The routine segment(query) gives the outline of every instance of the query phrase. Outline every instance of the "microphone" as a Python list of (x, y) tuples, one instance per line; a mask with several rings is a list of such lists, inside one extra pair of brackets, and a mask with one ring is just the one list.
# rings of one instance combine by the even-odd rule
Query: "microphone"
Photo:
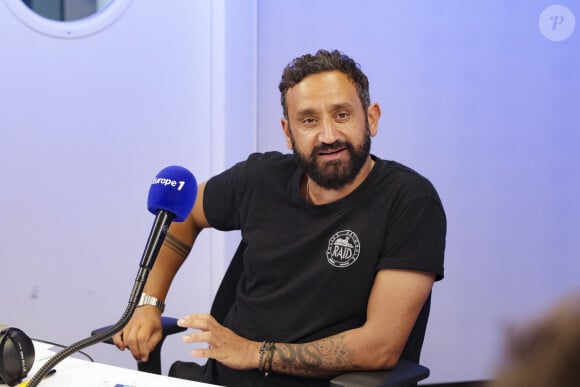
[[(141, 262), (140, 266), (151, 269), (165, 236), (167, 229), (172, 221), (183, 222), (192, 210), (197, 194), (197, 184), (194, 176), (185, 168), (178, 166), (170, 166), (161, 170), (153, 180), (148, 195), (148, 210), (156, 216)], [(140, 294), (136, 296), (139, 301)]]
[(152, 181), (149, 192), (147, 206), (149, 211), (156, 216), (141, 259), (137, 276), (129, 299), (128, 306), (119, 321), (108, 329), (75, 343), (59, 352), (47, 361), (36, 373), (29, 382), (28, 387), (36, 387), (48, 372), (57, 364), (72, 354), (94, 344), (107, 340), (122, 329), (127, 324), (136, 308), (148, 276), (164, 240), (168, 228), (172, 221), (182, 222), (187, 218), (193, 207), (197, 193), (197, 183), (192, 173), (180, 166), (170, 166), (161, 170)]
[(167, 211), (175, 216), (175, 221), (180, 222), (184, 221), (190, 213), (195, 201), (197, 193), (197, 184), (195, 178), (189, 170), (179, 166), (169, 166), (160, 171), (153, 180), (149, 190), (147, 207), (150, 212), (156, 215), (161, 211)]

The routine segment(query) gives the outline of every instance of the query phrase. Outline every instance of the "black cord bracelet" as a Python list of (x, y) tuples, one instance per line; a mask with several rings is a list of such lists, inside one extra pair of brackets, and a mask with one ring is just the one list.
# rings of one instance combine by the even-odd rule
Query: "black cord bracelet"
[(264, 372), (264, 355), (266, 348), (267, 342), (265, 341), (263, 341), (260, 347), (259, 352), (259, 359), (258, 368), (260, 372)]
[(273, 359), (275, 351), (275, 343), (273, 342), (269, 342), (267, 346), (266, 353), (266, 358), (264, 366), (265, 370), (264, 372), (264, 376), (268, 376), (271, 371), (272, 373), (272, 367)]

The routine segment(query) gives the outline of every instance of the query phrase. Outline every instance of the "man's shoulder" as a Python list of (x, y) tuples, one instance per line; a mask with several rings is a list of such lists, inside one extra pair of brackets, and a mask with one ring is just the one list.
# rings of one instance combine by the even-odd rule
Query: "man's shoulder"
[(281, 164), (292, 162), (294, 161), (294, 156), (290, 154), (285, 154), (278, 151), (271, 151), (267, 152), (256, 152), (249, 155), (246, 161), (253, 163), (258, 163), (274, 165), (274, 164), (283, 163)]
[(279, 174), (294, 173), (297, 167), (297, 163), (294, 156), (290, 154), (286, 154), (276, 151), (271, 151), (269, 152), (258, 152), (250, 154), (246, 160), (241, 164), (244, 164), (249, 175), (260, 175), (268, 172), (271, 174), (274, 172)]
[(382, 182), (386, 184), (392, 189), (399, 190), (407, 194), (420, 194), (433, 195), (437, 196), (436, 190), (430, 180), (414, 169), (397, 161), (376, 159), (376, 162), (381, 166), (380, 170)]
[(245, 160), (241, 161), (209, 180), (219, 180), (230, 183), (235, 180), (237, 185), (270, 184), (274, 184), (280, 181), (286, 181), (297, 172), (298, 166), (294, 156), (290, 154), (285, 154), (275, 151), (269, 152), (258, 152), (250, 154)]
[(392, 178), (404, 179), (411, 181), (423, 180), (427, 180), (426, 178), (414, 169), (408, 166), (396, 161), (390, 160), (383, 160), (375, 157), (376, 164), (381, 165), (381, 170), (383, 174)]

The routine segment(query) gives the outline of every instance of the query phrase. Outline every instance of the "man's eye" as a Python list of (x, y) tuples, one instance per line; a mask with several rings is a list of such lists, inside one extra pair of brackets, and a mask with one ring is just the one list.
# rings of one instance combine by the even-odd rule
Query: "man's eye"
[(316, 120), (313, 118), (304, 118), (302, 121), (303, 124), (306, 125), (311, 125), (315, 124)]
[(350, 115), (349, 114), (348, 112), (339, 112), (336, 116), (339, 121), (344, 121), (348, 119)]

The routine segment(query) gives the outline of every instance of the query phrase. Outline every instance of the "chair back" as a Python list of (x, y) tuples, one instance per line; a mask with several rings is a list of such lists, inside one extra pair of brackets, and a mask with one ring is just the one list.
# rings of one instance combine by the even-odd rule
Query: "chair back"
[(221, 282), (211, 307), (210, 311), (211, 315), (219, 322), (222, 324), (236, 296), (237, 288), (238, 283), (243, 271), (243, 260), (245, 249), (247, 245), (244, 241), (241, 241), (235, 253)]

